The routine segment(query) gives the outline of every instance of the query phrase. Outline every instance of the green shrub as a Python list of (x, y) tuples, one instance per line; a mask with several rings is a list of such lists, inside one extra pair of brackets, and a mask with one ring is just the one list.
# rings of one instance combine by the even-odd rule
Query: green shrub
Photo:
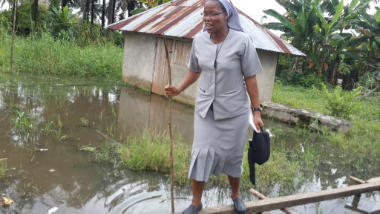
[(322, 82), (322, 81), (318, 76), (313, 73), (307, 74), (291, 71), (282, 71), (281, 73), (280, 71), (276, 77), (277, 78), (282, 82), (285, 84), (292, 85), (298, 85), (307, 88), (319, 86)]
[(376, 89), (375, 89), (380, 83), (380, 69), (379, 71), (369, 72), (364, 73), (359, 79), (358, 83), (357, 81), (357, 86), (359, 86), (363, 87), (364, 90), (368, 91), (373, 90), (380, 91), (380, 87)]
[(88, 22), (84, 22), (75, 26), (74, 31), (75, 40), (76, 44), (82, 47), (94, 44), (99, 45), (103, 45), (110, 42), (122, 48), (124, 43), (124, 38), (122, 34), (116, 31), (112, 31), (107, 29), (103, 29), (99, 24), (92, 24)]
[(49, 15), (50, 23), (49, 25), (51, 30), (50, 30), (53, 36), (62, 40), (68, 40), (70, 41), (74, 39), (74, 33), (73, 31), (74, 27), (77, 23), (76, 17), (73, 13), (72, 15), (72, 10), (65, 6), (62, 10), (59, 8), (52, 7), (49, 11)]
[(327, 88), (325, 84), (322, 84), (322, 90), (325, 95), (327, 99), (327, 104), (325, 107), (330, 113), (331, 115), (343, 118), (349, 119), (352, 114), (354, 113), (356, 104), (354, 100), (354, 98), (360, 95), (361, 93), (361, 87), (357, 88), (350, 92), (345, 92), (343, 91), (341, 86), (336, 86), (336, 87), (333, 92), (330, 93)]
[[(38, 16), (37, 25), (32, 21), (31, 8), (32, 2), (28, 1), (24, 1), (17, 9), (17, 22), (16, 24), (18, 33), (24, 35), (28, 35), (32, 32), (40, 31), (44, 31), (48, 23), (48, 6), (44, 4), (39, 4), (38, 7), (39, 14)], [(10, 33), (13, 20), (13, 18), (12, 11), (8, 10), (0, 12), (0, 21), (4, 28), (5, 27)]]

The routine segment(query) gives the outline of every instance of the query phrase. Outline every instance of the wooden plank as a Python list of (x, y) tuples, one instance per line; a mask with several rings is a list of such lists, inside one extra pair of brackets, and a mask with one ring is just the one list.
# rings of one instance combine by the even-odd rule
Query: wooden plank
[(380, 177), (374, 177), (376, 178), (372, 178), (367, 181), (369, 183), (380, 182)]
[[(267, 199), (267, 197), (259, 192), (255, 190), (252, 188), (251, 190), (250, 188), (250, 193), (254, 195), (260, 199), (260, 200)], [(289, 214), (296, 214), (296, 213), (292, 211), (287, 208), (282, 208), (284, 209), (281, 209), (284, 213)]]
[[(380, 181), (374, 182), (345, 187), (340, 188), (336, 189), (325, 190), (318, 192), (307, 193), (273, 198), (266, 199), (257, 201), (246, 202), (247, 213), (254, 213), (268, 211), (311, 203), (334, 199), (349, 196), (367, 192), (378, 191), (380, 190)], [(226, 206), (211, 208), (206, 208), (199, 212), (201, 214), (235, 214), (233, 206)]]

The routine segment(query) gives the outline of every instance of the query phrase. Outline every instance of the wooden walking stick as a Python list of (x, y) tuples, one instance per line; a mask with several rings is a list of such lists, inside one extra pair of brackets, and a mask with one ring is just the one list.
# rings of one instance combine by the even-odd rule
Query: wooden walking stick
[[(174, 168), (173, 151), (172, 126), (171, 128), (172, 116), (172, 97), (169, 96), (169, 120), (168, 124), (169, 128), (170, 144), (170, 162), (171, 185), (171, 208), (173, 214), (175, 212), (174, 203)], [(169, 54), (166, 42), (166, 38), (164, 38), (164, 42), (166, 57), (167, 62), (168, 66), (168, 77), (169, 85), (173, 84), (172, 83), (171, 76), (171, 70)]]
[(14, 6), (13, 4), (14, 13), (13, 20), (12, 37), (11, 49), (10, 64), (10, 70), (12, 73), (13, 63), (13, 59), (14, 45), (14, 41), (16, 25), (17, 4), (17, 0), (14, 0)]

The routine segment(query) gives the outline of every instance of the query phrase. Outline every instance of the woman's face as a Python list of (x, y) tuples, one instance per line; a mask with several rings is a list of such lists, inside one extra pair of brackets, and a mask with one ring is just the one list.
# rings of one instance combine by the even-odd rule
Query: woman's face
[(203, 20), (204, 21), (207, 32), (211, 34), (220, 32), (227, 28), (227, 15), (223, 10), (220, 4), (215, 0), (206, 0), (204, 7)]

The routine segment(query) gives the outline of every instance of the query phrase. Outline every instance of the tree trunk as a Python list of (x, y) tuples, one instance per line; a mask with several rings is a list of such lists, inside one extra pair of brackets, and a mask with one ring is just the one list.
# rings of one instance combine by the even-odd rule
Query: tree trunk
[(113, 7), (115, 0), (109, 0), (107, 9), (106, 13), (107, 19), (108, 20), (107, 23), (110, 24), (112, 23), (113, 11)]
[(85, 0), (85, 7), (83, 13), (83, 22), (88, 21), (88, 17), (89, 13), (90, 1), (92, 0)]
[(112, 1), (113, 5), (112, 3), (112, 9), (111, 7), (112, 11), (111, 10), (112, 14), (111, 12), (112, 15), (111, 16), (111, 23), (114, 23), (115, 21), (115, 16), (116, 4), (116, 0), (114, 0)]
[(105, 12), (106, 14), (105, 7), (106, 3), (105, 0), (103, 0), (102, 5), (102, 18), (101, 16), (102, 30), (105, 26)]
[(331, 84), (335, 84), (336, 70), (337, 72), (338, 63), (335, 63), (330, 77), (330, 82)]
[(34, 20), (34, 25), (37, 26), (38, 18), (39, 15), (38, 12), (39, 14), (38, 9), (38, 0), (34, 0), (32, 6), (31, 4), (32, 18), (33, 22)]
[(94, 12), (95, 0), (91, 0), (91, 25), (93, 25), (94, 21), (94, 14), (95, 16)]

